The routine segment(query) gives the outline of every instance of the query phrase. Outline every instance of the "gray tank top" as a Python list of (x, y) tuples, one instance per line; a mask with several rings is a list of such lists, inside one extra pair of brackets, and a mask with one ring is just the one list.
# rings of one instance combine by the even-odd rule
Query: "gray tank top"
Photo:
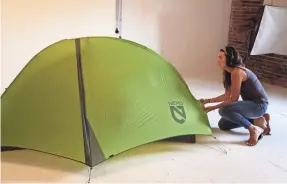
[(253, 101), (257, 103), (269, 103), (267, 94), (261, 83), (255, 74), (251, 71), (245, 68), (239, 67), (240, 68), (245, 71), (247, 75), (247, 80), (243, 82), (242, 81), (241, 92), (241, 96), (243, 100)]

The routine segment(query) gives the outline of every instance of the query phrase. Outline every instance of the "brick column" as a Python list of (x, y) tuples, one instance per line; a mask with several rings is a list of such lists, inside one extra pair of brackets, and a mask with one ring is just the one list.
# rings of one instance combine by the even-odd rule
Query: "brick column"
[[(230, 22), (229, 33), (229, 45), (234, 47), (240, 52), (243, 57), (247, 57), (248, 49), (250, 32), (251, 20), (255, 18), (260, 9), (263, 5), (263, 0), (233, 0), (232, 2)], [(246, 66), (254, 72), (258, 77), (262, 81), (270, 84), (287, 88), (287, 56), (283, 56), (274, 54), (267, 54), (269, 55), (251, 56), (245, 61)]]

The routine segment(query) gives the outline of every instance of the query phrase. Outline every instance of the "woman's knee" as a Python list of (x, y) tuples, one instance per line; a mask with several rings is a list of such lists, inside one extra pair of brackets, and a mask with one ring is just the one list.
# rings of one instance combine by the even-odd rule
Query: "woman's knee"
[(218, 124), (219, 129), (223, 130), (224, 131), (229, 130), (228, 126), (226, 125), (227, 124), (221, 121), (219, 121)]
[(218, 111), (220, 115), (220, 116), (225, 117), (228, 113), (228, 105), (224, 105), (226, 106), (221, 106), (223, 107), (219, 108), (219, 111)]
[(219, 129), (224, 131), (228, 131), (232, 129), (242, 127), (241, 125), (231, 122), (222, 118), (218, 123), (218, 125)]

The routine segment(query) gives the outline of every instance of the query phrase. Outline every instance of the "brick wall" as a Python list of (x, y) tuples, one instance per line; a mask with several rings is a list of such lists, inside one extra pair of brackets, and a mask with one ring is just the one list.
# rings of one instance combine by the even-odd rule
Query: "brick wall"
[[(263, 0), (233, 0), (232, 2), (230, 22), (229, 35), (229, 45), (234, 47), (240, 52), (243, 57), (247, 57), (248, 49), (250, 32), (251, 20), (257, 16), (259, 11), (263, 4)], [(287, 88), (287, 56), (283, 56), (274, 54), (266, 54), (268, 55), (253, 56), (249, 56), (245, 62), (246, 66), (254, 72), (258, 77), (262, 81), (270, 84)]]

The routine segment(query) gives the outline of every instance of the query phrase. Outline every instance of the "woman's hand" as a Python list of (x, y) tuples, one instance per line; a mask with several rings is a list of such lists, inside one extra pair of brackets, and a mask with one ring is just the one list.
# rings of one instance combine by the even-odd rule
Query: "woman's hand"
[(207, 99), (200, 99), (199, 101), (204, 105), (210, 102), (209, 101), (208, 99)]
[(207, 106), (209, 107), (204, 107), (204, 111), (207, 113), (211, 111), (215, 110), (214, 106)]

